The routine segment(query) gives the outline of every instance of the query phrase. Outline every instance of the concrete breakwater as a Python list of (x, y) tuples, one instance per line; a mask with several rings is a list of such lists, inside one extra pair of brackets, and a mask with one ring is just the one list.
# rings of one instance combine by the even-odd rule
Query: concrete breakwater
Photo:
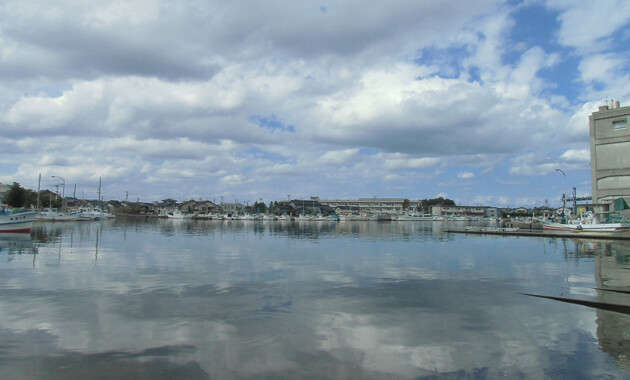
[(630, 232), (590, 232), (581, 230), (569, 231), (552, 230), (534, 229), (523, 229), (515, 227), (449, 227), (443, 231), (450, 233), (485, 234), (509, 236), (527, 236), (550, 237), (560, 237), (584, 239), (630, 240)]
[(543, 231), (543, 224), (539, 221), (532, 221), (510, 220), (506, 220), (501, 223), (502, 227), (507, 228), (519, 228), (517, 229), (522, 230)]

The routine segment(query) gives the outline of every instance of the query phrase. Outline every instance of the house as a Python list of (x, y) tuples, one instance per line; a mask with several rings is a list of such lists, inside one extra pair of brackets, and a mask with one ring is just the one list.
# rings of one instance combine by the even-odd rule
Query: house
[(221, 212), (221, 208), (214, 203), (208, 200), (201, 200), (197, 201), (193, 200), (189, 200), (179, 205), (179, 209), (184, 213), (188, 213), (200, 215), (204, 215), (217, 213)]
[(159, 202), (153, 202), (154, 213), (165, 218), (168, 213), (171, 213), (177, 210), (178, 206), (177, 205), (177, 201), (173, 199), (168, 198), (163, 200)]
[(55, 206), (51, 204), (59, 197), (59, 195), (49, 190), (41, 190), (39, 194), (40, 204), (40, 208), (52, 207), (56, 207)]
[(529, 215), (530, 213), (530, 212), (527, 208), (523, 207), (520, 207), (515, 209), (515, 213), (519, 215)]
[(220, 208), (222, 213), (236, 215), (244, 214), (245, 208), (241, 203), (222, 203)]

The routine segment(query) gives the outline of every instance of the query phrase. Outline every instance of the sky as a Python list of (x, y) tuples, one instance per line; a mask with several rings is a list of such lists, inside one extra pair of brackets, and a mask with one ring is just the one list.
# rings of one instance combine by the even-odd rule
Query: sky
[(389, 2), (341, 1), (258, 1), (166, 0), (87, 1), (3, 0), (0, 11), (0, 184), (17, 182), (29, 189), (50, 189), (64, 178), (66, 195), (96, 200), (100, 178), (102, 199), (150, 202), (168, 198), (250, 203), (318, 196), (322, 199), (390, 198), (427, 199), (445, 196), (460, 205), (506, 207), (561, 206), (561, 194), (575, 187), (579, 197), (591, 195), (588, 116), (611, 98), (630, 106), (630, 2), (621, 0), (579, 1), (414, 0)]

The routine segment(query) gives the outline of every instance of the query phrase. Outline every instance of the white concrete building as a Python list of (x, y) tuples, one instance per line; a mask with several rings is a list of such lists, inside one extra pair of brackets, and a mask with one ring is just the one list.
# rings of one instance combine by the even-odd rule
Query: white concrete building
[(590, 144), (592, 184), (592, 201), (596, 204), (612, 204), (615, 199), (623, 197), (626, 201), (630, 203), (630, 128), (628, 128), (628, 120), (630, 116), (630, 106), (620, 107), (619, 102), (609, 101), (605, 106), (600, 106), (598, 111), (593, 113), (589, 118)]
[(357, 210), (357, 213), (380, 214), (397, 214), (402, 213), (406, 210), (416, 210), (421, 203), (421, 200), (411, 200), (404, 198), (360, 198), (357, 200), (319, 200), (320, 204), (324, 204), (336, 209), (338, 207), (349, 207), (353, 210)]
[(441, 216), (463, 216), (470, 217), (493, 218), (497, 218), (501, 216), (499, 209), (495, 207), (481, 206), (432, 206), (432, 215)]

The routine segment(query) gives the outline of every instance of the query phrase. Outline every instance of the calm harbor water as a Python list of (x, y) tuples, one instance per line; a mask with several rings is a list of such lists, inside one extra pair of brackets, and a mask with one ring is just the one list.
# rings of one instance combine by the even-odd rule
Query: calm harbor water
[(30, 237), (0, 236), (0, 379), (100, 379), (319, 378), (346, 379), (435, 378), (571, 378), (628, 378), (630, 374), (630, 316), (519, 294), (530, 293), (630, 304), (630, 295), (599, 291), (595, 288), (630, 289), (630, 242), (531, 237), (507, 237), (444, 233), (442, 222), (316, 222), (182, 221), (147, 219), (123, 219), (113, 221), (36, 224)]

